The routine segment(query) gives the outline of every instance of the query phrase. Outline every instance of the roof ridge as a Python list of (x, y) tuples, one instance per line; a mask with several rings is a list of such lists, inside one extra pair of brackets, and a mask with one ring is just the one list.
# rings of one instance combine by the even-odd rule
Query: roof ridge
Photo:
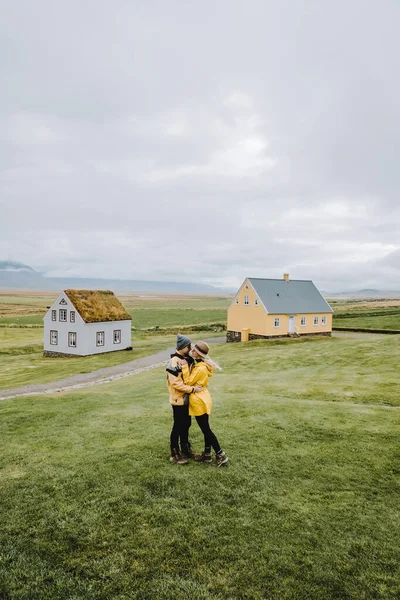
[[(246, 279), (258, 280), (263, 281), (280, 281), (284, 282), (286, 281), (282, 278), (269, 278), (251, 277), (247, 277)], [(298, 281), (313, 282), (312, 280), (296, 279), (289, 279), (288, 283), (289, 282)]]

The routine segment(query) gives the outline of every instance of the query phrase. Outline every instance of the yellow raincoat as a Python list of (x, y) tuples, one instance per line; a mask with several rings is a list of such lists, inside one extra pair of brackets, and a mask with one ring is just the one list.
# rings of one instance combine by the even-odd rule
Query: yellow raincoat
[(204, 414), (210, 414), (212, 406), (212, 401), (211, 396), (207, 388), (208, 382), (213, 373), (213, 369), (208, 364), (201, 360), (195, 362), (190, 371), (188, 366), (182, 366), (182, 374), (184, 383), (189, 386), (201, 386), (204, 388), (199, 392), (191, 393), (189, 399), (189, 416), (200, 416)]

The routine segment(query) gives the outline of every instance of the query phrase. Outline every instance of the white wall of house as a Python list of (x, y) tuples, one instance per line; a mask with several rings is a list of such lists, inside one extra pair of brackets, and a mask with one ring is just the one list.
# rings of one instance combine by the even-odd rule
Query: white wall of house
[[(44, 318), (44, 350), (80, 356), (96, 354), (121, 350), (131, 346), (131, 320), (85, 323), (78, 313), (73, 305), (66, 295), (62, 293), (50, 308)], [(53, 311), (56, 311), (56, 321), (53, 320)], [(75, 314), (75, 320), (71, 320), (71, 312)], [(66, 317), (66, 321), (61, 321), (59, 316)], [(67, 312), (60, 315), (60, 310)]]

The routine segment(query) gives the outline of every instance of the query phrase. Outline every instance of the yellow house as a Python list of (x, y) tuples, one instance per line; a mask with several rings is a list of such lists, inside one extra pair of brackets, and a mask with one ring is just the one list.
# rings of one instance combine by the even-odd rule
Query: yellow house
[(311, 280), (290, 280), (288, 274), (284, 274), (283, 279), (272, 279), (246, 278), (228, 309), (227, 336), (227, 342), (244, 341), (253, 339), (308, 335), (332, 335), (332, 309), (314, 285)]

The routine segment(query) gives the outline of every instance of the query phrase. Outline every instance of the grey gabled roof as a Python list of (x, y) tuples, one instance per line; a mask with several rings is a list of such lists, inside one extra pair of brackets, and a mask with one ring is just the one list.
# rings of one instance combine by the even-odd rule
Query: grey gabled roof
[(254, 289), (267, 311), (272, 314), (329, 313), (334, 312), (329, 305), (314, 285), (312, 281), (308, 280), (289, 280), (288, 282), (283, 279), (270, 279), (248, 278), (248, 280)]

